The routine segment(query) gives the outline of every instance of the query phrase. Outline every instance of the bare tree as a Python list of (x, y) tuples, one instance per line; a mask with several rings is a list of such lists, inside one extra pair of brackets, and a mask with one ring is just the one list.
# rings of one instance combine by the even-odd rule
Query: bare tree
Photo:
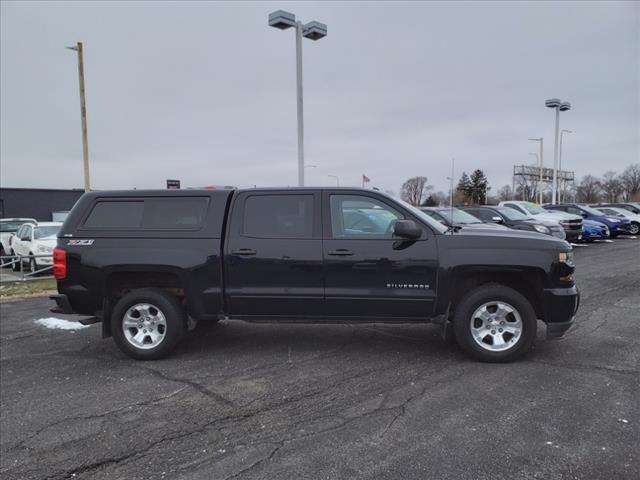
[(621, 181), (619, 177), (615, 172), (611, 171), (607, 171), (603, 176), (601, 183), (602, 189), (602, 193), (604, 197), (607, 202), (616, 202), (619, 198), (623, 192), (623, 186)]
[(409, 179), (402, 185), (401, 194), (401, 198), (412, 205), (417, 206), (422, 205), (428, 194), (433, 188), (433, 186), (427, 184), (427, 177), (421, 176), (417, 176)]
[(582, 179), (580, 183), (577, 188), (576, 194), (576, 198), (578, 202), (583, 202), (588, 203), (595, 202), (599, 201), (602, 188), (600, 181), (595, 177), (591, 175), (585, 175)]
[(513, 198), (513, 194), (512, 187), (509, 185), (505, 185), (499, 189), (497, 193), (498, 200), (501, 201), (505, 201), (512, 200)]
[(640, 200), (640, 162), (629, 166), (621, 173), (619, 178), (623, 189), (625, 201), (629, 201)]

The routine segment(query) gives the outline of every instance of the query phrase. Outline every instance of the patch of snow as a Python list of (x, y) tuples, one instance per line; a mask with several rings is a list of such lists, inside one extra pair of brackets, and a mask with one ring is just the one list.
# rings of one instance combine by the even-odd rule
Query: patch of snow
[(630, 422), (626, 419), (620, 418), (617, 420), (625, 424), (627, 424)]
[(570, 244), (574, 247), (588, 247), (588, 245), (586, 244), (582, 244), (572, 243)]
[(50, 329), (73, 330), (77, 330), (88, 327), (88, 325), (82, 325), (81, 323), (53, 317), (36, 319), (34, 323)]

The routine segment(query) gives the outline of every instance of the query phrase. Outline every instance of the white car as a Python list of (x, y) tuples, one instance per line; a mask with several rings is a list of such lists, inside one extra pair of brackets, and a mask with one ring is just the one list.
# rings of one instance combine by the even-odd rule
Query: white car
[(583, 218), (580, 216), (559, 211), (549, 211), (534, 203), (526, 201), (520, 201), (513, 200), (499, 202), (499, 206), (508, 207), (514, 209), (523, 214), (533, 218), (558, 222), (563, 228), (565, 232), (567, 241), (572, 242), (582, 239), (582, 224)]
[[(4, 218), (0, 220), (0, 256), (9, 256), (11, 253), (11, 249), (9, 244), (9, 240), (18, 229), (25, 223), (37, 223), (35, 219), (27, 218)], [(11, 260), (9, 259), (1, 259), (2, 264), (7, 263)]]
[(623, 208), (603, 206), (604, 207), (594, 207), (599, 211), (606, 215), (616, 217), (623, 217), (627, 219), (631, 222), (629, 229), (629, 233), (632, 235), (637, 235), (640, 231), (640, 214), (636, 214), (630, 211)]
[[(62, 222), (40, 222), (36, 223), (25, 223), (20, 227), (11, 239), (11, 247), (12, 255), (18, 255), (20, 256), (47, 255), (42, 257), (28, 258), (24, 258), (22, 263), (28, 266), (32, 272), (53, 264), (53, 249), (55, 248), (57, 240), (56, 236), (62, 225)], [(19, 263), (14, 263), (12, 266), (14, 270), (19, 271), (20, 267)]]

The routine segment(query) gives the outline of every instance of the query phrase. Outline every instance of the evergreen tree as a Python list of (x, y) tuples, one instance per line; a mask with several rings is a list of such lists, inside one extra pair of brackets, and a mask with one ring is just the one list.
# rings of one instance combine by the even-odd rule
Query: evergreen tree
[(468, 175), (463, 171), (462, 175), (458, 183), (457, 190), (461, 192), (463, 196), (465, 202), (471, 199), (471, 182)]
[(481, 169), (476, 169), (471, 175), (469, 182), (469, 196), (472, 203), (482, 204), (486, 204), (486, 199), (487, 193), (490, 188), (485, 174)]
[(438, 202), (434, 196), (433, 194), (432, 194), (428, 196), (428, 197), (425, 201), (422, 206), (426, 206), (431, 207), (438, 206)]

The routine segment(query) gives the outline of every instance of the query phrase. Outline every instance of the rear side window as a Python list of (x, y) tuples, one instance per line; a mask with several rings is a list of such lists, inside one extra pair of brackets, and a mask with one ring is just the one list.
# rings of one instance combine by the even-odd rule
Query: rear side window
[(84, 228), (123, 228), (140, 227), (144, 205), (143, 201), (103, 201), (95, 204), (93, 209), (84, 224)]
[(185, 229), (189, 230), (198, 228), (202, 225), (207, 209), (208, 197), (177, 197), (175, 198), (150, 198), (128, 201), (98, 201), (84, 223), (84, 228), (113, 229), (117, 228), (134, 229)]
[(252, 237), (271, 238), (311, 238), (313, 229), (313, 195), (251, 195), (245, 200), (244, 211), (243, 235)]

